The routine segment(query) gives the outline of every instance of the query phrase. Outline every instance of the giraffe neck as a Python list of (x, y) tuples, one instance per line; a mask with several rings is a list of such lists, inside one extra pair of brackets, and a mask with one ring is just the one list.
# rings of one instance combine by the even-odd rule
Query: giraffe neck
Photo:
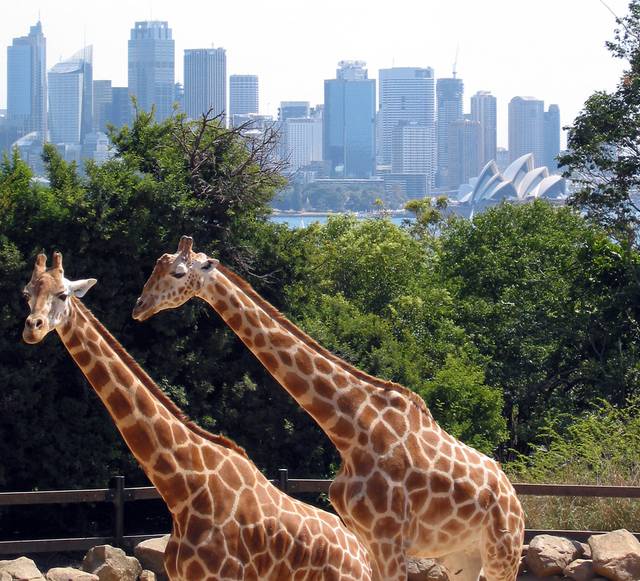
[(78, 299), (72, 299), (68, 322), (57, 330), (63, 343), (106, 407), (123, 438), (149, 479), (157, 489), (172, 512), (179, 512), (207, 481), (208, 467), (217, 466), (234, 450), (207, 440), (199, 435), (180, 417), (176, 415), (176, 408), (95, 317)]
[(357, 442), (357, 434), (354, 426), (357, 418), (360, 423), (365, 415), (373, 421), (375, 411), (369, 402), (372, 388), (353, 373), (348, 366), (340, 366), (300, 330), (296, 333), (291, 331), (297, 327), (289, 322), (236, 275), (220, 265), (207, 274), (197, 295), (210, 304), (274, 377), (316, 421), (342, 453)]

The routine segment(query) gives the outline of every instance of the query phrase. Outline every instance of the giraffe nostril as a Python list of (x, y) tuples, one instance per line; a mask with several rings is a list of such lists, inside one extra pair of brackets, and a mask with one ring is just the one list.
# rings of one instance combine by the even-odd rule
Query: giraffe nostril
[(142, 306), (142, 305), (144, 302), (143, 298), (139, 296), (136, 302), (136, 306)]
[(34, 321), (34, 327), (37, 329), (41, 328), (43, 324), (43, 323), (42, 319), (39, 318)]

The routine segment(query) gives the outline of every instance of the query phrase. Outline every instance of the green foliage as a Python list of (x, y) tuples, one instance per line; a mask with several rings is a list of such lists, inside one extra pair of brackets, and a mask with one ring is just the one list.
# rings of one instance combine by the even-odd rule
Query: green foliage
[[(640, 481), (640, 402), (636, 397), (619, 408), (601, 400), (588, 411), (576, 417), (568, 414), (559, 414), (548, 417), (538, 438), (539, 443), (533, 447), (529, 455), (521, 455), (506, 466), (507, 472), (517, 480), (527, 482), (638, 486)], [(640, 524), (640, 508), (636, 501), (623, 499), (553, 498), (525, 498), (525, 506), (528, 517), (528, 526), (538, 528), (593, 530), (611, 530), (621, 528), (636, 530)]]
[(619, 241), (632, 246), (637, 246), (637, 228), (640, 223), (640, 209), (638, 205), (637, 192), (640, 185), (640, 151), (638, 147), (638, 133), (640, 129), (640, 0), (630, 0), (628, 15), (617, 20), (618, 27), (614, 41), (608, 43), (608, 47), (615, 57), (626, 61), (626, 67), (615, 91), (598, 91), (587, 100), (582, 111), (576, 118), (568, 134), (568, 153), (560, 158), (560, 163), (565, 166), (565, 175), (571, 178), (579, 187), (571, 200), (573, 204), (586, 211), (589, 216), (609, 230)]

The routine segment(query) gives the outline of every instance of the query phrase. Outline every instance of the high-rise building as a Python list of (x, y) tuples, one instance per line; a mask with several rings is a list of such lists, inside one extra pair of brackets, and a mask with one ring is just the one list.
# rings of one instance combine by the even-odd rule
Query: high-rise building
[(442, 78), (437, 80), (436, 89), (437, 111), (437, 161), (436, 184), (439, 187), (444, 187), (449, 184), (448, 177), (448, 169), (450, 157), (448, 152), (449, 140), (449, 124), (463, 118), (463, 99), (464, 85), (462, 79), (454, 78)]
[(293, 173), (313, 162), (322, 161), (322, 115), (314, 117), (298, 118), (288, 118), (284, 123), (282, 129), (286, 146), (286, 157), (289, 173)]
[(146, 112), (155, 107), (156, 118), (161, 121), (171, 116), (173, 110), (175, 71), (175, 50), (172, 32), (166, 21), (141, 21), (135, 23), (128, 45), (128, 82), (129, 94), (135, 96), (139, 107)]
[(311, 108), (310, 107), (310, 101), (282, 101), (278, 110), (278, 121), (283, 122), (291, 118), (300, 118), (309, 117)]
[(511, 163), (523, 155), (533, 153), (535, 166), (540, 166), (545, 162), (544, 147), (544, 102), (531, 97), (516, 96), (510, 101), (508, 115), (509, 153)]
[(420, 174), (425, 176), (426, 191), (425, 195), (430, 192), (434, 185), (435, 163), (434, 149), (435, 139), (435, 127), (433, 123), (424, 123), (412, 122), (404, 120), (397, 123), (393, 131), (392, 154), (391, 170), (393, 174)]
[[(425, 134), (429, 132), (428, 126), (434, 126), (435, 120), (434, 73), (432, 68), (397, 67), (379, 70), (379, 108), (378, 117), (380, 142), (378, 146), (379, 156), (378, 163), (385, 165), (392, 163), (392, 153), (395, 127), (401, 122), (407, 122), (423, 126), (420, 130)], [(420, 147), (426, 147), (428, 151), (416, 154), (423, 159), (432, 155), (433, 161), (431, 165), (435, 162), (435, 136), (432, 142), (419, 141)]]
[(133, 114), (133, 110), (128, 87), (112, 87), (112, 104), (108, 121), (116, 127), (118, 128), (131, 123)]
[(7, 46), (7, 122), (17, 128), (19, 136), (35, 131), (40, 142), (44, 141), (47, 137), (47, 83), (46, 60), (46, 40), (43, 34), (41, 23), (39, 22), (30, 28), (29, 36), (14, 38), (11, 46)]
[(460, 119), (449, 123), (449, 134), (448, 153), (449, 159), (447, 188), (455, 191), (460, 185), (468, 182), (472, 178), (478, 176), (482, 168), (480, 163), (481, 143), (482, 134), (480, 122), (467, 119)]
[(259, 111), (259, 87), (257, 75), (232, 75), (229, 77), (230, 97), (230, 103), (229, 110), (231, 119), (235, 115), (240, 115), (257, 114)]
[(226, 52), (224, 48), (209, 48), (207, 49), (186, 49), (184, 56), (184, 90), (185, 112), (189, 118), (196, 119), (211, 110), (214, 115), (227, 115), (226, 84)]
[(107, 132), (107, 125), (111, 116), (111, 110), (113, 99), (112, 84), (110, 80), (93, 80), (93, 124), (96, 131)]
[(471, 97), (471, 119), (480, 123), (480, 130), (481, 134), (480, 143), (480, 166), (483, 167), (491, 160), (495, 160), (497, 152), (497, 115), (496, 98), (488, 91), (479, 91)]
[(560, 134), (561, 130), (560, 113), (559, 107), (555, 104), (551, 104), (548, 109), (544, 114), (544, 164), (551, 173), (558, 172), (558, 163), (556, 159), (560, 152)]
[(375, 80), (369, 78), (364, 61), (340, 61), (336, 74), (336, 79), (324, 80), (323, 152), (323, 159), (328, 162), (331, 177), (366, 178), (372, 176), (375, 170)]
[(92, 70), (92, 46), (83, 48), (68, 59), (57, 64), (49, 71), (48, 76), (50, 139), (52, 143), (80, 144), (86, 135), (92, 132), (93, 87)]

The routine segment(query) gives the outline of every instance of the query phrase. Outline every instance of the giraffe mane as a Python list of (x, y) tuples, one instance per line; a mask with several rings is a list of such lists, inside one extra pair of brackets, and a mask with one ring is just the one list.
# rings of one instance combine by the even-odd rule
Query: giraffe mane
[(244, 457), (248, 458), (245, 450), (231, 439), (219, 434), (214, 434), (200, 427), (187, 416), (160, 388), (121, 344), (83, 303), (76, 297), (72, 296), (75, 305), (94, 326), (99, 334), (129, 368), (134, 375), (151, 393), (154, 397), (162, 403), (173, 416), (190, 430), (207, 440), (232, 450)]
[(362, 371), (356, 367), (333, 353), (321, 345), (286, 317), (270, 303), (254, 290), (252, 286), (240, 276), (220, 263), (218, 267), (223, 274), (231, 280), (244, 292), (264, 309), (266, 313), (279, 323), (282, 327), (311, 348), (357, 378), (369, 383), (384, 390), (397, 392), (406, 397), (431, 419), (432, 415), (423, 399), (417, 394), (401, 384), (379, 378)]

